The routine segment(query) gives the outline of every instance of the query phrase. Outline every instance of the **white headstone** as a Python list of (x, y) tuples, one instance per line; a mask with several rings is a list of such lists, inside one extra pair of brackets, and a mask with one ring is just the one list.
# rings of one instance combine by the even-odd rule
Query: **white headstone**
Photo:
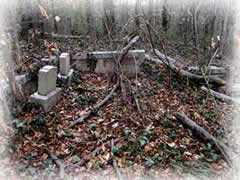
[(47, 65), (49, 66), (44, 66), (39, 72), (38, 89), (38, 93), (41, 95), (45, 96), (47, 95), (51, 92), (55, 90), (56, 90), (56, 86), (57, 72), (57, 68), (55, 66), (51, 66)]
[(66, 76), (67, 76), (70, 70), (70, 57), (69, 53), (62, 53), (60, 56), (59, 62), (60, 68), (60, 74)]

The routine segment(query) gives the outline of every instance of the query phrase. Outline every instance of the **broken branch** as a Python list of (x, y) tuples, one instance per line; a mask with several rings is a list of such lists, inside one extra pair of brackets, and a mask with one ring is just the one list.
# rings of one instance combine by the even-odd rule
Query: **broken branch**
[(127, 46), (126, 46), (122, 49), (115, 65), (112, 73), (111, 74), (109, 80), (110, 78), (110, 83), (112, 80), (114, 75), (119, 68), (120, 64), (120, 63), (124, 57), (125, 57), (132, 46), (138, 41), (140, 37), (138, 36), (135, 37), (129, 42)]
[(73, 128), (76, 125), (81, 123), (85, 120), (92, 114), (101, 107), (112, 97), (114, 92), (116, 91), (119, 86), (119, 81), (111, 91), (110, 94), (105, 97), (100, 103), (95, 106), (85, 114), (83, 115), (72, 123), (69, 127), (69, 128)]
[[(184, 77), (188, 79), (196, 82), (205, 83), (205, 78), (203, 76), (193, 74), (180, 68), (175, 65), (176, 64), (178, 63), (177, 60), (176, 60), (172, 58), (167, 56), (167, 58), (169, 62), (165, 62), (165, 63), (169, 63), (170, 68), (176, 73), (180, 74)], [(226, 84), (226, 82), (217, 76), (207, 76), (206, 78), (207, 78), (209, 83), (215, 84), (219, 86), (227, 85)], [(156, 49), (155, 48), (155, 52), (159, 59), (161, 59), (162, 60), (154, 59), (150, 59), (158, 63), (162, 63), (162, 61), (165, 61), (166, 57), (165, 55), (160, 52)]]
[[(95, 155), (101, 151), (102, 151), (102, 145), (98, 147), (87, 156), (80, 161), (79, 163), (75, 164), (76, 166), (81, 167), (82, 166), (91, 160)], [(118, 138), (114, 140), (114, 143), (116, 143), (120, 141), (120, 140), (124, 138)], [(106, 142), (109, 143), (110, 143), (110, 141)]]
[(201, 90), (205, 91), (205, 92), (209, 93), (216, 98), (223, 101), (227, 103), (231, 103), (229, 104), (235, 103), (239, 104), (240, 102), (237, 101), (233, 98), (224, 94), (220, 93), (210, 89), (208, 89), (204, 86), (201, 86)]
[(232, 167), (232, 163), (230, 159), (230, 156), (228, 151), (229, 149), (225, 144), (218, 140), (203, 128), (195, 123), (195, 122), (190, 119), (183, 113), (176, 113), (175, 116), (179, 121), (181, 123), (189, 128), (194, 132), (201, 138), (205, 141), (212, 141), (220, 151), (224, 157), (225, 161), (227, 162), (230, 167)]

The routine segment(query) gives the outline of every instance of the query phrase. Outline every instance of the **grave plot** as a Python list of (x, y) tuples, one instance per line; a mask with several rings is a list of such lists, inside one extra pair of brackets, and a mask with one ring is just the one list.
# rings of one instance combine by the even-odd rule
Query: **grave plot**
[[(89, 72), (102, 73), (107, 74), (113, 71), (115, 62), (120, 54), (120, 52), (114, 51), (105, 51), (101, 52), (95, 52), (81, 53), (81, 55), (76, 55), (71, 58), (70, 53), (60, 53), (62, 54), (52, 56), (48, 58), (42, 58), (39, 65), (36, 66), (52, 65), (56, 67), (57, 75), (58, 80), (61, 81), (61, 84), (70, 86), (70, 85), (74, 70), (82, 72)], [(122, 60), (121, 65), (121, 69), (123, 73), (129, 77), (135, 77), (137, 72), (138, 74), (141, 70), (140, 67), (143, 62), (145, 58), (145, 50), (130, 50), (126, 57)], [(27, 97), (36, 91), (39, 85), (40, 85), (37, 77), (32, 79), (33, 76), (39, 72), (35, 70), (34, 73), (24, 73), (26, 74), (16, 76), (16, 81), (17, 85), (21, 86), (23, 93), (24, 94), (18, 93), (19, 99), (23, 100), (22, 99)]]
[[(157, 55), (146, 55), (144, 49), (129, 50), (134, 46), (127, 46), (120, 51), (88, 51), (80, 50), (76, 53), (72, 50), (62, 50), (51, 54), (47, 57), (39, 57), (38, 61), (40, 65), (37, 71), (36, 89), (26, 103), (25, 110), (21, 112), (15, 124), (20, 123), (16, 127), (18, 135), (22, 138), (16, 148), (15, 157), (24, 161), (24, 165), (38, 169), (46, 162), (55, 163), (59, 169), (56, 176), (62, 177), (67, 172), (73, 173), (95, 168), (106, 169), (115, 164), (114, 170), (127, 168), (136, 165), (143, 166), (147, 169), (153, 167), (166, 169), (180, 163), (184, 164), (209, 161), (209, 165), (216, 166), (220, 163), (225, 170), (231, 163), (228, 158), (225, 144), (221, 143), (218, 138), (223, 136), (222, 127), (223, 121), (220, 117), (219, 111), (223, 117), (229, 112), (230, 106), (225, 107), (225, 99), (231, 103), (234, 99), (227, 97), (220, 101), (208, 96), (209, 90), (197, 88), (200, 83), (206, 84), (205, 80), (200, 71), (187, 71), (178, 60), (165, 55), (159, 51)], [(216, 67), (210, 67), (209, 71), (210, 83), (212, 87), (225, 85), (225, 79), (216, 78), (212, 76), (226, 75), (225, 71)], [(25, 74), (16, 78), (23, 88), (29, 80)], [(111, 73), (115, 74), (117, 80), (108, 81)], [(196, 137), (194, 132), (198, 128), (200, 136)], [(43, 112), (35, 103), (43, 107)], [(173, 69), (170, 74), (168, 66)], [(165, 65), (166, 59), (170, 61)], [(219, 150), (218, 144), (223, 151)]]
[[(74, 173), (74, 169), (80, 169), (93, 168), (98, 165), (103, 169), (109, 167), (111, 158), (116, 157), (122, 161), (121, 168), (127, 168), (132, 163), (137, 163), (148, 168), (153, 166), (166, 168), (170, 166), (172, 162), (187, 162), (198, 156), (207, 157), (206, 145), (190, 135), (188, 130), (179, 125), (173, 114), (182, 108), (186, 109), (188, 114), (191, 114), (191, 108), (197, 109), (197, 114), (196, 119), (199, 124), (203, 124), (209, 127), (216, 126), (216, 124), (208, 118), (212, 116), (217, 119), (217, 114), (208, 110), (209, 106), (214, 107), (214, 100), (208, 100), (208, 108), (198, 97), (204, 98), (201, 94), (191, 89), (187, 94), (183, 93), (185, 86), (179, 82), (172, 88), (166, 91), (167, 81), (167, 76), (160, 79), (153, 74), (149, 74), (149, 69), (155, 71), (159, 70), (154, 63), (145, 62), (142, 66), (143, 70), (143, 75), (139, 77), (137, 85), (141, 93), (139, 97), (139, 102), (141, 106), (142, 116), (139, 113), (135, 102), (131, 95), (131, 91), (127, 92), (128, 101), (126, 105), (122, 100), (121, 91), (119, 88), (113, 95), (111, 100), (82, 122), (70, 128), (69, 127), (74, 121), (82, 117), (93, 107), (100, 103), (109, 94), (113, 87), (107, 87), (107, 76), (103, 74), (86, 72), (83, 72), (78, 76), (73, 72), (73, 81), (71, 86), (63, 88), (61, 94), (65, 94), (51, 110), (44, 114), (40, 111), (33, 108), (29, 113), (25, 112), (23, 116), (18, 119), (22, 122), (27, 122), (23, 129), (33, 128), (34, 130), (32, 137), (33, 144), (29, 144), (27, 137), (31, 135), (27, 130), (23, 140), (24, 144), (23, 147), (19, 146), (15, 155), (21, 159), (26, 156), (31, 158), (26, 162), (28, 166), (39, 167), (46, 157), (50, 158), (51, 154), (55, 155), (60, 162), (65, 166), (65, 170)], [(52, 83), (49, 89), (39, 89), (40, 93), (47, 95), (56, 86)], [(114, 139), (114, 143), (116, 147), (113, 155), (111, 155), (111, 139)], [(39, 120), (35, 117), (40, 117), (46, 122), (38, 126)], [(210, 151), (220, 157), (220, 155), (213, 147)], [(133, 84), (127, 88), (134, 90), (137, 84)], [(217, 130), (211, 129), (217, 137)], [(133, 83), (136, 78), (129, 78)], [(217, 162), (223, 163), (221, 157)], [(49, 156), (45, 149), (50, 151)], [(31, 156), (31, 154), (37, 154), (38, 156)], [(187, 103), (188, 100), (192, 102)]]

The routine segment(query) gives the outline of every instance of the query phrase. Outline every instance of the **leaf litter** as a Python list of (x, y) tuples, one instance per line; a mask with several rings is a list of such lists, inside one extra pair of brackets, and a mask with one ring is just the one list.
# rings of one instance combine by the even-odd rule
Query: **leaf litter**
[[(75, 77), (70, 88), (63, 88), (62, 98), (58, 104), (48, 113), (44, 113), (39, 109), (34, 107), (20, 114), (19, 120), (22, 126), (16, 127), (19, 138), (15, 145), (16, 148), (13, 159), (23, 163), (27, 167), (33, 167), (42, 169), (44, 163), (50, 158), (46, 152), (47, 149), (56, 155), (68, 167), (69, 171), (74, 174), (80, 167), (74, 165), (81, 161), (101, 146), (101, 151), (95, 154), (88, 162), (84, 163), (85, 168), (90, 169), (106, 169), (111, 165), (113, 156), (116, 156), (117, 162), (120, 168), (138, 167), (153, 168), (159, 167), (165, 169), (176, 167), (179, 163), (187, 165), (192, 162), (192, 167), (197, 167), (204, 163), (209, 168), (216, 169), (225, 167), (222, 156), (212, 144), (204, 142), (194, 136), (191, 131), (179, 124), (174, 116), (174, 112), (183, 111), (190, 118), (210, 132), (214, 136), (218, 139), (224, 140), (225, 136), (223, 126), (224, 117), (230, 112), (232, 107), (210, 97), (194, 86), (187, 86), (186, 82), (180, 81), (173, 76), (169, 85), (169, 77), (161, 73), (156, 74), (152, 72), (163, 72), (167, 70), (162, 66), (157, 66), (153, 63), (149, 62), (143, 62), (138, 79), (130, 78), (131, 83), (131, 89), (137, 93), (143, 116), (139, 115), (135, 101), (130, 93), (125, 93), (125, 97), (127, 101), (123, 103), (121, 96), (121, 90), (117, 91), (112, 99), (83, 123), (76, 126), (72, 129), (67, 128), (71, 123), (84, 114), (92, 107), (100, 102), (111, 89), (108, 85), (107, 75), (87, 72), (75, 73)], [(115, 144), (114, 153), (111, 152), (110, 139), (123, 138)], [(65, 49), (71, 49), (74, 47), (65, 47)], [(19, 72), (25, 72), (25, 67)], [(136, 90), (136, 83), (139, 90)]]

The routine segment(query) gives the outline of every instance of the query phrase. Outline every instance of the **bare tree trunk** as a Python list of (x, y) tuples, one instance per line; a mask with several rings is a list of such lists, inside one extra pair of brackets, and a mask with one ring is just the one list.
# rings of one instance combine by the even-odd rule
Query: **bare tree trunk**
[(230, 0), (223, 3), (226, 3), (224, 16), (222, 22), (221, 34), (220, 36), (221, 38), (219, 51), (223, 53), (225, 43), (227, 39), (228, 34), (227, 32), (227, 28), (230, 15), (230, 10), (232, 1)]
[(91, 0), (87, 0), (86, 5), (86, 16), (87, 20), (88, 32), (87, 34), (90, 34), (95, 40), (96, 38), (96, 30), (94, 25), (95, 21), (94, 23), (93, 10), (93, 1)]
[(169, 24), (168, 14), (166, 6), (164, 4), (162, 12), (162, 27), (165, 32), (169, 31), (168, 30)]
[(121, 12), (120, 10), (121, 17), (121, 21), (120, 19), (121, 23), (122, 24), (126, 24), (129, 18), (129, 10), (128, 1), (123, 1), (121, 5)]
[(192, 22), (193, 28), (193, 37), (196, 49), (196, 52), (197, 58), (199, 61), (199, 55), (200, 51), (199, 42), (200, 44), (199, 39), (198, 23), (199, 8), (200, 6), (200, 1), (198, 1), (196, 6), (194, 7), (193, 8), (193, 24)]
[(57, 21), (56, 23), (54, 16), (55, 18), (55, 9), (53, 8), (55, 8), (54, 4), (55, 4), (54, 0), (50, 1), (53, 3), (51, 3), (53, 18), (52, 16), (53, 20), (52, 19), (54, 27), (53, 32), (57, 34), (58, 32)]
[[(136, 0), (135, 7), (135, 16), (137, 16), (140, 12), (140, 8), (139, 10), (140, 6), (139, 8), (140, 2), (140, 0)], [(138, 30), (140, 27), (140, 22), (139, 18), (135, 18), (135, 23)]]
[(104, 0), (103, 3), (104, 3), (103, 5), (104, 15), (103, 19), (104, 29), (104, 34), (108, 34), (110, 31), (112, 35), (113, 34), (115, 33), (115, 23), (114, 8), (113, 0)]
[(153, 11), (154, 7), (153, 9), (153, 0), (148, 0), (149, 4), (148, 2), (148, 13), (149, 21), (152, 26), (155, 26), (154, 22), (154, 18), (153, 15), (154, 17)]

